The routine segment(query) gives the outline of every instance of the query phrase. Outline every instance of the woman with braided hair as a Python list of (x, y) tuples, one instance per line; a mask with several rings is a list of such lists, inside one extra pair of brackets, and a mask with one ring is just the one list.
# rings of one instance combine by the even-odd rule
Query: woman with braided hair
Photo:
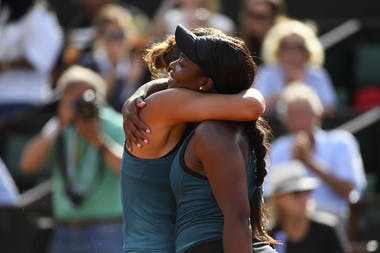
[[(199, 124), (182, 145), (172, 165), (171, 174), (171, 186), (177, 201), (176, 244), (176, 252), (194, 253), (249, 252), (272, 252), (267, 243), (276, 243), (266, 233), (264, 229), (261, 185), (266, 174), (264, 158), (267, 148), (267, 131), (263, 120), (259, 119), (251, 124), (243, 124), (219, 121), (205, 121)], [(253, 236), (253, 245), (246, 242), (251, 242)]]
[[(180, 141), (176, 139), (177, 147), (170, 173), (170, 185), (176, 201), (176, 220), (175, 251), (179, 253), (218, 252), (275, 252), (269, 245), (276, 242), (264, 231), (261, 186), (266, 174), (264, 158), (267, 150), (267, 137), (268, 131), (262, 118), (252, 122), (214, 121), (206, 121), (188, 126)], [(248, 49), (242, 40), (224, 35), (198, 36), (179, 25), (176, 30), (175, 39), (176, 45), (181, 52), (179, 58), (169, 64), (170, 78), (178, 82), (190, 81), (188, 74), (196, 69), (201, 75), (203, 80), (200, 84), (195, 82), (185, 88), (210, 93), (234, 94), (250, 87), (255, 75), (255, 65)], [(153, 129), (152, 134), (157, 133), (157, 124), (151, 117), (158, 117), (177, 112), (164, 106), (149, 107), (161, 96), (159, 92), (146, 99), (146, 107), (141, 110), (140, 117)], [(151, 157), (156, 145), (150, 138), (150, 143), (139, 149), (128, 147), (133, 156)], [(137, 128), (126, 121), (125, 128), (127, 139), (144, 140), (143, 133), (131, 134)], [(126, 159), (122, 171), (132, 167)], [(183, 105), (179, 104), (175, 109), (181, 111)], [(124, 111), (124, 117), (130, 117), (129, 112)], [(123, 200), (128, 203), (128, 192)], [(164, 68), (166, 60), (162, 64), (158, 69)], [(129, 179), (124, 179), (124, 184), (126, 187)], [(162, 52), (167, 52), (164, 46)], [(177, 96), (174, 92), (170, 96)], [(149, 196), (151, 200), (156, 196)]]
[[(176, 222), (176, 253), (198, 253), (237, 252), (241, 253), (256, 252), (273, 252), (267, 243), (276, 243), (264, 230), (261, 187), (266, 174), (265, 163), (265, 157), (268, 147), (268, 128), (263, 119), (259, 118), (252, 122), (204, 121), (196, 125), (183, 142), (172, 164), (170, 178), (171, 186), (177, 203)], [(203, 92), (216, 92), (230, 95), (238, 90), (236, 82), (242, 86), (248, 87), (253, 81), (255, 74), (255, 66), (247, 46), (240, 40), (236, 38), (228, 38), (221, 43), (215, 40), (208, 43), (204, 43), (204, 38), (195, 36), (190, 31), (176, 32), (176, 43), (185, 58), (190, 59), (208, 72), (213, 82), (205, 88)], [(215, 63), (216, 68), (212, 68), (204, 61), (205, 57), (202, 53), (206, 54), (208, 61)], [(192, 49), (199, 47), (209, 45), (204, 51)], [(224, 43), (231, 45), (228, 48)], [(176, 63), (174, 69), (176, 75)]]

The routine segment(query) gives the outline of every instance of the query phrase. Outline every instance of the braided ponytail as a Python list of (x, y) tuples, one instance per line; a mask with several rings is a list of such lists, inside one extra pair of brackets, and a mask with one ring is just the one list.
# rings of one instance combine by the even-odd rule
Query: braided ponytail
[(266, 166), (266, 162), (265, 158), (268, 150), (269, 150), (269, 142), (270, 128), (267, 122), (261, 117), (259, 117), (255, 122), (255, 128), (253, 129), (254, 137), (253, 141), (255, 156), (256, 154), (256, 167), (257, 165), (255, 182), (258, 187), (261, 187), (263, 183), (264, 179), (267, 174)]
[(253, 146), (253, 150), (251, 151), (255, 153), (256, 161), (256, 171), (254, 175), (254, 182), (257, 187), (254, 192), (251, 204), (251, 224), (254, 240), (263, 241), (271, 244), (275, 244), (276, 242), (273, 238), (268, 235), (264, 228), (265, 227), (266, 217), (264, 211), (264, 205), (262, 193), (262, 187), (264, 179), (267, 174), (265, 157), (269, 148), (269, 140), (271, 132), (270, 128), (267, 122), (261, 117), (260, 117), (255, 121), (253, 126), (251, 121), (245, 125), (245, 130), (249, 137), (249, 141)]

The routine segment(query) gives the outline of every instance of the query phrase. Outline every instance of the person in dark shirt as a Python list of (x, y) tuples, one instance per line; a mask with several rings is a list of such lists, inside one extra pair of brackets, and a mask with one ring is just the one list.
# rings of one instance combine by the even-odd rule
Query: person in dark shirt
[(308, 176), (306, 171), (301, 162), (295, 160), (288, 162), (279, 164), (280, 168), (272, 171), (268, 174), (271, 181), (271, 187), (267, 189), (266, 196), (269, 198), (274, 216), (274, 225), (271, 234), (280, 243), (275, 246), (278, 253), (296, 253), (300, 252), (316, 253), (320, 252), (329, 253), (341, 253), (348, 252), (348, 243), (344, 241), (344, 238), (340, 238), (338, 231), (339, 227), (337, 218), (330, 214), (313, 212), (312, 203), (309, 198), (310, 192), (318, 186), (319, 182), (317, 178)]
[(262, 44), (265, 37), (268, 31), (277, 23), (288, 19), (286, 12), (286, 5), (285, 1), (281, 0), (243, 0), (241, 6), (239, 13), (240, 22), (239, 25), (239, 32), (240, 34), (247, 44), (257, 65), (261, 65), (263, 62), (261, 51), (262, 51)]

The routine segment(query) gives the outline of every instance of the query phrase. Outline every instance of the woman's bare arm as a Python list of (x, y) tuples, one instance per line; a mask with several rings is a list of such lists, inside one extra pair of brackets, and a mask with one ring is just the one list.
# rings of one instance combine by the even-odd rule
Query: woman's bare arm
[(144, 109), (144, 113), (150, 114), (170, 125), (187, 122), (196, 122), (209, 119), (214, 120), (250, 121), (255, 120), (265, 111), (265, 101), (260, 92), (253, 88), (249, 89), (237, 94), (227, 94), (229, 95), (210, 93), (202, 93), (186, 89), (178, 88), (171, 88), (155, 93), (146, 99), (147, 107)]
[[(140, 97), (146, 98), (151, 95), (148, 99), (150, 106), (145, 111), (149, 118), (156, 118), (169, 126), (185, 122), (200, 121), (208, 119), (223, 120), (248, 121), (257, 119), (265, 110), (265, 101), (260, 92), (253, 88), (249, 89), (237, 94), (227, 95), (197, 92), (185, 89), (166, 89), (162, 84), (158, 85), (151, 82), (142, 87), (126, 101), (123, 108), (124, 130), (127, 142), (127, 147), (131, 147), (132, 143), (140, 147), (145, 143), (149, 143), (149, 138), (147, 135), (150, 131), (149, 127), (140, 119), (139, 114), (140, 109), (145, 107), (145, 102)], [(154, 86), (159, 87), (159, 89), (153, 88)], [(155, 92), (147, 92), (148, 90)]]
[(143, 122), (139, 116), (139, 112), (141, 108), (145, 107), (146, 104), (144, 100), (145, 99), (152, 94), (157, 92), (168, 88), (167, 79), (165, 78), (153, 80), (139, 87), (135, 92), (135, 93), (128, 98), (123, 105), (122, 109), (123, 121), (123, 125), (124, 131), (126, 138), (126, 144), (127, 148), (131, 147), (132, 143), (137, 144), (135, 145), (140, 146), (142, 142), (148, 143), (148, 138), (146, 134), (151, 132), (148, 126)]
[(228, 123), (216, 121), (206, 121), (199, 125), (193, 138), (193, 147), (211, 186), (215, 199), (223, 214), (224, 218), (223, 243), (224, 252), (229, 253), (239, 252), (242, 253), (252, 253), (252, 232), (250, 222), (250, 207), (249, 203), (245, 159), (237, 142), (234, 128), (227, 126)]
[(156, 79), (148, 82), (138, 88), (127, 100), (124, 104), (124, 106), (129, 101), (131, 101), (139, 97), (143, 98), (144, 99), (151, 95), (152, 94), (157, 92), (168, 88), (168, 82), (167, 84), (168, 79), (164, 78), (160, 78), (162, 79)]

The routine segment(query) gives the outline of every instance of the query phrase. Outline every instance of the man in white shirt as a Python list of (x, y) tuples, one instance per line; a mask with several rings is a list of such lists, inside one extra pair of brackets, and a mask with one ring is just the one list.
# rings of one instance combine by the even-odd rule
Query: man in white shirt
[(62, 34), (55, 14), (48, 9), (45, 4), (32, 0), (27, 1), (13, 0), (4, 0), (0, 2), (0, 109), (0, 122), (9, 118), (33, 105), (40, 105), (46, 102), (50, 95), (51, 91), (51, 86), (50, 73), (54, 66), (60, 52), (63, 41)]
[[(295, 84), (287, 87), (282, 94), (278, 103), (277, 109), (282, 121), (288, 130), (290, 134), (278, 138), (272, 143), (269, 157), (271, 166), (294, 159), (299, 160), (305, 165), (310, 175), (318, 177), (321, 183), (319, 187), (312, 193), (312, 197), (315, 201), (317, 209), (335, 214), (346, 226), (349, 213), (349, 201), (357, 201), (366, 185), (366, 179), (361, 156), (358, 144), (353, 135), (346, 131), (340, 130), (325, 131), (320, 128), (323, 112), (323, 106), (319, 98), (312, 89), (303, 84)], [(266, 186), (270, 185), (269, 179)], [(271, 172), (271, 168), (269, 168), (269, 175)]]

